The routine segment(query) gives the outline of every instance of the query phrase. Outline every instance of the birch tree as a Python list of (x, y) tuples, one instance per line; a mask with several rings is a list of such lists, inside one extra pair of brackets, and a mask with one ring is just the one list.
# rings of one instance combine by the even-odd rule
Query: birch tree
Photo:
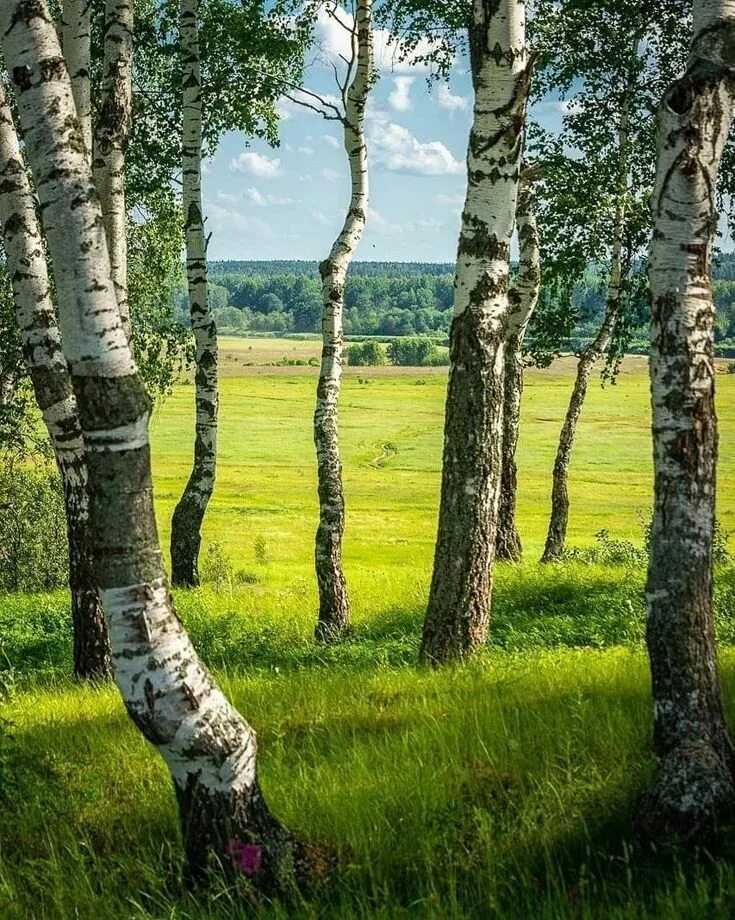
[(474, 1), (469, 32), (470, 57), (475, 97), (473, 122), (468, 149), (468, 185), (460, 235), (455, 284), (454, 312), (450, 335), (450, 366), (445, 425), (442, 481), (438, 531), (433, 573), (421, 647), (421, 661), (433, 664), (464, 658), (484, 643), (488, 632), (499, 493), (502, 470), (502, 440), (506, 333), (511, 307), (508, 296), (510, 247), (515, 217), (531, 69), (525, 38), (525, 3), (502, 0), (492, 8), (480, 0)]
[[(632, 91), (629, 87), (623, 98), (616, 141), (617, 149), (617, 186), (614, 191), (615, 211), (612, 226), (612, 238), (609, 279), (601, 324), (595, 338), (582, 352), (578, 360), (572, 392), (560, 434), (552, 477), (551, 512), (542, 562), (561, 561), (565, 551), (569, 512), (568, 482), (572, 449), (577, 427), (594, 367), (606, 352), (612, 340), (622, 307), (622, 293), (625, 222), (628, 190), (629, 124)], [(636, 36), (635, 45), (637, 54), (638, 40)]]
[(649, 271), (652, 302), (650, 367), (652, 392), (655, 490), (651, 551), (647, 588), (648, 616), (647, 635), (654, 705), (654, 747), (660, 763), (655, 786), (638, 801), (636, 827), (639, 835), (657, 844), (673, 835), (700, 842), (732, 815), (735, 799), (733, 746), (726, 724), (717, 669), (712, 603), (712, 551), (714, 526), (717, 430), (713, 352), (714, 312), (711, 273), (712, 246), (718, 218), (715, 194), (720, 159), (731, 128), (735, 98), (735, 4), (730, 0), (694, 0), (693, 32), (688, 63), (683, 75), (665, 92), (658, 114), (658, 158), (652, 208), (654, 227), (651, 241)]
[[(544, 164), (546, 178), (541, 189), (540, 214), (544, 287), (570, 290), (593, 266), (605, 283), (603, 307), (590, 341), (578, 349), (574, 383), (559, 438), (553, 471), (550, 520), (542, 562), (558, 561), (564, 556), (569, 515), (568, 485), (573, 444), (593, 370), (615, 343), (615, 355), (620, 355), (632, 326), (629, 320), (636, 305), (634, 272), (645, 260), (645, 243), (650, 223), (646, 207), (654, 176), (653, 138), (650, 111), (682, 58), (686, 42), (685, 7), (679, 0), (656, 3), (645, 0), (626, 6), (611, 0), (568, 0), (562, 5), (542, 0), (533, 27), (533, 38), (542, 60), (535, 92), (540, 95), (552, 90), (561, 94), (565, 108), (560, 135), (551, 141), (538, 131), (533, 131), (533, 154)], [(556, 303), (552, 312), (539, 311), (532, 334), (537, 344), (549, 332), (551, 340), (569, 335), (580, 314)]]
[(315, 4), (313, 12), (323, 9), (330, 18), (349, 34), (350, 54), (344, 60), (346, 71), (341, 77), (335, 62), (331, 62), (340, 93), (338, 103), (308, 89), (286, 94), (292, 101), (316, 112), (326, 119), (340, 123), (350, 174), (350, 199), (344, 223), (327, 257), (319, 266), (322, 289), (322, 351), (313, 424), (318, 477), (319, 521), (315, 542), (315, 565), (319, 594), (319, 610), (315, 634), (317, 639), (326, 642), (333, 641), (345, 633), (350, 623), (349, 597), (342, 562), (342, 543), (345, 526), (345, 507), (339, 441), (338, 407), (342, 372), (344, 295), (348, 271), (367, 223), (369, 191), (368, 156), (365, 128), (366, 108), (374, 76), (373, 0), (357, 0), (352, 21), (347, 21), (345, 12), (335, 3)]
[(120, 307), (123, 324), (130, 338), (132, 334), (128, 298), (127, 267), (127, 214), (125, 188), (126, 168), (126, 155), (131, 127), (132, 109), (133, 30), (134, 0), (106, 0), (104, 22), (102, 76), (99, 89), (100, 99), (94, 126), (93, 172), (100, 199), (112, 266), (113, 280)]
[(85, 147), (91, 157), (92, 149), (91, 63), (91, 12), (92, 0), (62, 0), (61, 13), (61, 26), (62, 48), (69, 71), (76, 110), (81, 124)]
[(170, 547), (173, 585), (194, 586), (199, 584), (198, 559), (201, 542), (201, 528), (207, 506), (214, 490), (217, 455), (218, 386), (218, 352), (216, 322), (207, 297), (207, 261), (201, 186), (202, 136), (202, 96), (199, 42), (199, 0), (180, 0), (180, 45), (183, 103), (182, 184), (187, 278), (191, 323), (196, 345), (196, 426), (193, 467), (183, 494), (173, 513)]
[(510, 295), (512, 309), (509, 317), (505, 355), (504, 407), (502, 449), (502, 469), (496, 545), (496, 559), (512, 561), (521, 561), (522, 547), (516, 521), (517, 481), (516, 451), (519, 437), (524, 370), (523, 345), (525, 335), (539, 299), (540, 277), (540, 256), (534, 185), (537, 173), (536, 167), (530, 164), (522, 174), (516, 210), (516, 229), (519, 245), (519, 261), (518, 274)]
[(74, 672), (80, 679), (97, 680), (110, 676), (109, 645), (105, 621), (93, 575), (88, 514), (87, 475), (81, 429), (67, 364), (63, 354), (46, 262), (44, 242), (37, 222), (35, 201), (30, 186), (4, 87), (0, 84), (0, 218), (3, 246), (11, 278), (18, 325), (21, 331), (23, 351), (36, 400), (46, 425), (63, 485), (69, 546), (69, 575), (74, 644)]
[(216, 859), (233, 872), (242, 871), (264, 888), (287, 884), (301, 864), (291, 837), (270, 812), (259, 789), (256, 772), (256, 738), (251, 728), (228, 702), (196, 654), (173, 607), (157, 535), (153, 504), (148, 431), (150, 404), (137, 372), (117, 301), (98, 196), (86, 159), (68, 75), (48, 8), (43, 0), (12, 0), (0, 8), (2, 47), (18, 100), (19, 116), (37, 189), (58, 288), (61, 334), (79, 410), (90, 484), (90, 525), (95, 547), (95, 569), (110, 634), (116, 682), (130, 717), (167, 762), (177, 794), (189, 879), (201, 879)]

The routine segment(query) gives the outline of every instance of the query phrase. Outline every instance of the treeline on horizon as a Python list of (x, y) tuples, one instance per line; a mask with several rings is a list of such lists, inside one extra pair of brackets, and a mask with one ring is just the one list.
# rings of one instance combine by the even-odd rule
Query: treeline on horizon
[[(348, 338), (373, 337), (432, 336), (443, 340), (448, 334), (452, 311), (454, 268), (450, 263), (356, 261), (352, 264), (345, 296), (345, 330)], [(214, 261), (210, 263), (210, 299), (222, 334), (316, 334), (320, 329), (322, 303), (317, 261), (262, 260), (258, 261)], [(567, 326), (553, 343), (544, 340), (546, 331), (532, 323), (527, 344), (532, 353), (575, 350), (594, 336), (605, 308), (606, 277), (604, 270), (591, 267), (586, 276), (574, 285), (569, 310), (564, 313)], [(735, 253), (719, 254), (713, 268), (716, 307), (716, 343), (724, 353), (735, 349)], [(648, 307), (644, 300), (635, 312), (633, 325), (627, 332), (626, 350), (647, 351)], [(184, 278), (175, 292), (176, 317), (183, 323), (189, 323)]]

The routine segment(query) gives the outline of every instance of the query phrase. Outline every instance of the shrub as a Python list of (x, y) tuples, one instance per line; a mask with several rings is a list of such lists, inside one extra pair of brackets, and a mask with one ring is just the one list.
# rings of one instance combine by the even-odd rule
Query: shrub
[(213, 541), (207, 548), (204, 561), (201, 567), (201, 581), (212, 585), (215, 592), (219, 594), (224, 590), (232, 590), (233, 574), (233, 566), (230, 558), (225, 552), (221, 543)]
[(448, 355), (440, 352), (436, 342), (427, 338), (403, 338), (392, 341), (388, 346), (388, 357), (392, 365), (416, 367), (443, 366), (449, 363)]
[(347, 351), (347, 364), (350, 366), (384, 366), (387, 362), (385, 349), (378, 342), (370, 341), (366, 341), (350, 345)]
[(64, 503), (60, 477), (50, 465), (44, 464), (37, 466), (15, 463), (4, 458), (5, 467), (0, 471), (0, 590), (33, 592), (49, 590), (66, 584), (68, 575), (68, 551)]

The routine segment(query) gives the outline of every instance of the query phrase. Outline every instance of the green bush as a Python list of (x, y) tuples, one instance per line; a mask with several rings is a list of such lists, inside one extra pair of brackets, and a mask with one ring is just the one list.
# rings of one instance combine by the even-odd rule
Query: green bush
[(399, 366), (418, 367), (441, 366), (448, 365), (449, 361), (448, 356), (440, 351), (435, 341), (427, 338), (403, 338), (392, 341), (388, 346), (388, 357), (391, 364)]
[(17, 591), (33, 592), (49, 590), (66, 584), (68, 575), (68, 553), (65, 512), (60, 478), (52, 467), (44, 465), (35, 466), (8, 462), (5, 457), (5, 466), (0, 472), (0, 591), (12, 592)]
[(386, 353), (384, 347), (377, 342), (371, 341), (366, 341), (361, 343), (351, 344), (347, 351), (347, 364), (350, 366), (384, 366), (387, 362)]

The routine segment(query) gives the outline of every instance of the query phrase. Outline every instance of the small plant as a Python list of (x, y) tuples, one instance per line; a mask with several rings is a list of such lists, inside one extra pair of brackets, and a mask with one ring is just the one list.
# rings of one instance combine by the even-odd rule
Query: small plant
[(213, 542), (208, 545), (204, 562), (201, 568), (201, 577), (203, 582), (212, 585), (216, 593), (221, 593), (225, 590), (232, 590), (233, 574), (233, 566), (230, 558), (225, 552), (221, 543)]
[(68, 577), (68, 552), (64, 503), (60, 478), (53, 467), (44, 463), (37, 465), (15, 462), (11, 459), (0, 459), (0, 464), (5, 463), (5, 467), (0, 469), (0, 591), (21, 591), (32, 592), (45, 591), (66, 585)]
[(260, 580), (257, 574), (251, 571), (243, 569), (238, 569), (234, 575), (234, 583), (239, 586), (253, 585), (258, 583)]
[(266, 539), (261, 535), (257, 535), (254, 540), (253, 545), (255, 558), (258, 563), (264, 566), (268, 565), (270, 561), (268, 550), (268, 545)]

